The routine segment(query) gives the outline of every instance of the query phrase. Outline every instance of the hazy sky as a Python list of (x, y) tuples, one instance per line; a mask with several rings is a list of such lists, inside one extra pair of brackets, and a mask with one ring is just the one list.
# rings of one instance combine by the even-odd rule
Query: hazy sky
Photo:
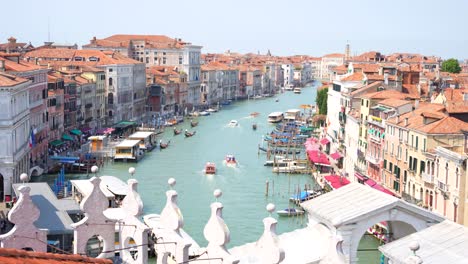
[(375, 49), (386, 54), (393, 52), (411, 52), (444, 57), (468, 58), (468, 1), (462, 0), (394, 0), (382, 1), (360, 0), (325, 0), (321, 1), (311, 0), (161, 0), (26, 0), (18, 2), (9, 2), (2, 5), (10, 11), (2, 12), (0, 28), (0, 43), (5, 42), (9, 36), (15, 36), (18, 40), (24, 42), (30, 41), (36, 45), (41, 44), (48, 39), (48, 25), (49, 23), (51, 41), (85, 44), (94, 36), (102, 38), (115, 34), (161, 34), (179, 38), (203, 46), (203, 52), (222, 52), (229, 50), (245, 53), (259, 51), (264, 54), (269, 48), (273, 55), (305, 54), (315, 56), (336, 52), (344, 52), (345, 45), (348, 40), (353, 54)]

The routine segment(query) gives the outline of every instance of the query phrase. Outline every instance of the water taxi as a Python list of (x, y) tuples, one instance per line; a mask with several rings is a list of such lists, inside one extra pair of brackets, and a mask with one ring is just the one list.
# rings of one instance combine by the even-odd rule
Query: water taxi
[(293, 90), (295, 94), (301, 94), (301, 88), (297, 87), (295, 88), (293, 89), (295, 90)]
[(130, 140), (128, 139), (123, 141), (115, 147), (115, 150), (114, 161), (135, 161), (135, 162), (139, 160), (144, 156), (144, 152), (140, 149), (140, 140)]
[(216, 172), (216, 168), (215, 163), (209, 162), (207, 162), (205, 166), (205, 174), (215, 174)]
[(283, 113), (281, 112), (273, 112), (268, 115), (268, 122), (273, 123), (278, 123), (282, 121), (283, 119)]
[(304, 214), (304, 211), (299, 209), (291, 208), (285, 208), (287, 209), (277, 211), (277, 214), (280, 216), (296, 216)]
[(234, 155), (226, 155), (225, 160), (226, 165), (229, 166), (233, 167), (237, 166), (237, 161)]
[(139, 148), (145, 151), (151, 151), (156, 145), (156, 135), (154, 132), (146, 131), (139, 131), (129, 136), (128, 139), (133, 140), (139, 140)]
[(238, 126), (238, 121), (236, 120), (231, 120), (228, 125), (230, 127), (234, 127)]

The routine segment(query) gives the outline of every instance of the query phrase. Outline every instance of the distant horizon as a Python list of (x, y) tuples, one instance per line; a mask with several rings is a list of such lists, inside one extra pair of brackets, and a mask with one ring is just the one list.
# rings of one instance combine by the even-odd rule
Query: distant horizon
[(17, 38), (19, 42), (30, 42), (35, 46), (39, 46), (49, 39), (54, 42), (87, 45), (92, 37), (103, 38), (116, 34), (133, 34), (164, 35), (174, 38), (181, 38), (196, 45), (203, 46), (202, 53), (223, 53), (228, 50), (240, 53), (258, 53), (265, 54), (269, 49), (274, 56), (306, 55), (316, 57), (331, 53), (344, 53), (345, 46), (349, 41), (352, 55), (370, 51), (377, 51), (387, 55), (394, 53), (414, 53), (446, 59), (453, 58), (460, 60), (468, 59), (468, 35), (463, 25), (468, 25), (468, 16), (464, 15), (468, 7), (468, 1), (445, 0), (442, 6), (439, 1), (431, 0), (426, 1), (420, 0), (409, 1), (397, 0), (388, 5), (377, 5), (371, 0), (346, 1), (338, 0), (324, 2), (293, 0), (287, 3), (279, 0), (261, 1), (238, 0), (234, 3), (220, 3), (214, 0), (180, 0), (176, 3), (145, 0), (137, 0), (129, 3), (123, 0), (103, 0), (95, 2), (87, 0), (72, 3), (50, 0), (35, 1), (25, 0), (21, 10), (21, 16), (16, 12), (4, 12), (3, 21), (15, 21), (0, 29), (0, 43), (5, 43), (10, 36)]

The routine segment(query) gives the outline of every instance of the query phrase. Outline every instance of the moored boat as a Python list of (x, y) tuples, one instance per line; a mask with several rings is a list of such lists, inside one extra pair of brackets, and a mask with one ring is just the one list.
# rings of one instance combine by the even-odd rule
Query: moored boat
[(293, 208), (287, 208), (283, 210), (278, 210), (277, 213), (280, 216), (295, 216), (304, 214), (304, 211), (299, 209)]
[(165, 143), (161, 140), (159, 141), (160, 149), (164, 149), (168, 147), (170, 143), (170, 140)]
[(207, 162), (205, 166), (205, 174), (216, 174), (216, 168), (215, 163), (209, 162)]
[(210, 108), (205, 111), (211, 113), (218, 112), (218, 109), (214, 108)]
[(268, 115), (268, 122), (273, 123), (278, 123), (282, 121), (284, 116), (282, 112), (273, 112)]
[(210, 112), (204, 111), (203, 111), (198, 114), (201, 116), (206, 116), (210, 115)]

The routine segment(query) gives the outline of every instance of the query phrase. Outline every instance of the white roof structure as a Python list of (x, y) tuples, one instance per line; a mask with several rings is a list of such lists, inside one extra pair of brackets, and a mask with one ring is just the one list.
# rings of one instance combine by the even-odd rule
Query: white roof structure
[(143, 139), (148, 137), (156, 133), (152, 132), (142, 131), (139, 131), (129, 136), (129, 139)]
[(127, 140), (124, 140), (119, 144), (115, 147), (118, 148), (125, 148), (132, 147), (139, 144), (139, 140), (131, 140), (125, 139)]
[(395, 264), (399, 264), (408, 263), (406, 259), (414, 253), (410, 250), (410, 244), (414, 242), (418, 243), (420, 247), (416, 252), (416, 255), (419, 256), (423, 263), (446, 263), (455, 264), (468, 263), (468, 228), (464, 226), (455, 223), (449, 220), (443, 222), (432, 226), (419, 232), (410, 235), (380, 247), (379, 248), (380, 251)]
[(268, 115), (270, 117), (274, 117), (283, 115), (283, 113), (281, 112), (273, 112)]
[(375, 214), (379, 212), (396, 206), (406, 208), (419, 213), (429, 218), (434, 218), (442, 222), (444, 218), (426, 210), (406, 202), (400, 199), (367, 186), (357, 183), (351, 183), (345, 186), (326, 194), (305, 202), (300, 205), (310, 214), (319, 219), (330, 226), (338, 226), (349, 223), (355, 222), (360, 219), (366, 218), (371, 214)]
[[(329, 255), (330, 242), (331, 238), (328, 230), (324, 225), (317, 224), (317, 225), (295, 230), (291, 232), (285, 233), (278, 236), (279, 246), (285, 251), (285, 259), (280, 263), (285, 264), (308, 263), (318, 263)], [(263, 263), (259, 255), (259, 250), (255, 242), (246, 244), (229, 249), (229, 252), (238, 259), (240, 260), (239, 264), (250, 263), (250, 264), (257, 263)]]
[[(128, 188), (127, 184), (118, 178), (113, 176), (101, 176), (100, 188), (101, 190), (107, 198), (113, 198), (117, 195), (126, 195)], [(86, 180), (71, 180), (71, 182), (77, 189), (81, 193), (86, 197), (92, 192), (93, 186), (89, 180), (85, 179)]]
[(92, 136), (88, 137), (88, 140), (101, 140), (101, 141), (105, 139), (107, 136), (101, 135), (94, 135), (96, 136)]

